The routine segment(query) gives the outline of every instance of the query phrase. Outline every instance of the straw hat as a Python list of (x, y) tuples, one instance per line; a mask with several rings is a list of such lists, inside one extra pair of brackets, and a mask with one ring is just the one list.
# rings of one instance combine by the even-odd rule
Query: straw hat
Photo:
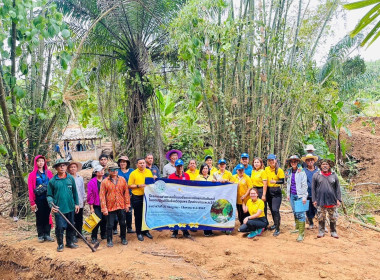
[(69, 169), (72, 164), (76, 164), (77, 166), (77, 171), (80, 171), (82, 168), (82, 163), (75, 161), (70, 161), (68, 167)]
[(314, 159), (315, 163), (316, 162), (318, 161), (318, 157), (311, 154), (308, 154), (300, 159), (304, 162), (306, 162), (307, 159)]

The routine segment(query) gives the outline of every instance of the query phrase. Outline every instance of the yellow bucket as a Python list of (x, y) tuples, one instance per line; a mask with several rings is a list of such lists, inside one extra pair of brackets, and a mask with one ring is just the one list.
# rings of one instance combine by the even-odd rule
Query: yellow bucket
[(100, 221), (101, 219), (94, 213), (93, 213), (88, 217), (86, 218), (83, 225), (83, 229), (88, 232), (91, 233), (92, 231), (97, 225)]

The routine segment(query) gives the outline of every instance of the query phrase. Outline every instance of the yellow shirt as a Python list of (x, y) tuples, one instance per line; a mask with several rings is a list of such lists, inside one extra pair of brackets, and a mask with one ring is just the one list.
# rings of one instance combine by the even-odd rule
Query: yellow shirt
[[(144, 171), (140, 171), (139, 169), (134, 170), (130, 175), (128, 182), (128, 185), (140, 185), (145, 184), (145, 178), (153, 178), (153, 174), (152, 174), (151, 170), (150, 170), (146, 168)], [(131, 192), (135, 195), (144, 195), (144, 188), (133, 188)]]
[(216, 169), (218, 168), (212, 167), (210, 171), (210, 176), (212, 176), (214, 172), (215, 172), (219, 171)]
[(258, 218), (265, 217), (264, 208), (264, 203), (261, 199), (257, 199), (254, 203), (252, 200), (253, 199), (249, 199), (246, 204), (248, 211), (251, 216), (254, 215), (260, 210), (262, 211)]
[(207, 178), (207, 179), (201, 175), (199, 175), (196, 179), (196, 181), (212, 181), (212, 178), (214, 177), (210, 176)]
[(252, 173), (251, 178), (253, 186), (258, 187), (263, 187), (263, 181), (268, 179), (265, 171), (264, 169), (259, 169), (261, 170), (253, 170)]
[(192, 170), (188, 169), (186, 172), (189, 176), (191, 181), (197, 180), (196, 179), (199, 175), (199, 171), (197, 168), (194, 172), (194, 173), (190, 171)]
[(214, 179), (218, 181), (219, 178), (219, 180), (221, 179), (229, 181), (227, 182), (232, 182), (233, 180), (233, 176), (231, 172), (227, 170), (224, 171), (223, 175), (221, 175), (221, 171), (220, 170), (216, 170), (218, 171), (214, 172), (212, 176), (213, 178)]
[[(244, 174), (242, 178), (240, 178), (239, 179), (238, 174), (234, 175), (233, 176), (233, 180), (231, 180), (235, 183), (238, 183), (237, 198), (237, 204), (242, 204), (241, 196), (245, 195), (250, 188), (252, 188), (252, 182), (249, 176), (245, 174)], [(247, 196), (245, 200), (245, 203), (249, 198), (249, 196)]]
[(278, 168), (277, 176), (275, 173), (275, 169), (273, 169), (269, 166), (268, 165), (265, 169), (266, 174), (268, 183), (268, 187), (280, 187), (280, 185), (273, 183), (275, 184), (270, 183), (271, 180), (279, 181), (279, 179), (284, 179), (285, 177), (284, 171), (280, 168)]

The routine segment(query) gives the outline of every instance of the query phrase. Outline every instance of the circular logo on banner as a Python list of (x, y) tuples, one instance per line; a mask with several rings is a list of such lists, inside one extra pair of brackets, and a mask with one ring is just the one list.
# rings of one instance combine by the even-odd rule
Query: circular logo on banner
[(220, 199), (216, 201), (215, 201), (212, 206), (210, 212), (211, 217), (215, 222), (220, 223), (225, 223), (229, 221), (232, 217), (233, 213), (233, 207), (231, 203), (228, 200), (224, 199)]
[(154, 187), (154, 188), (157, 193), (161, 193), (165, 191), (166, 189), (166, 183), (164, 181), (160, 180), (159, 180), (155, 182)]

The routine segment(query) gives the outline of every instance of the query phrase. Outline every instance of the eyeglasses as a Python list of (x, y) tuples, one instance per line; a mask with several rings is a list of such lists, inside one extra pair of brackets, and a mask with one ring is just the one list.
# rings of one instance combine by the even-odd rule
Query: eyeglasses
[(109, 169), (110, 172), (114, 172), (118, 170), (116, 169)]

